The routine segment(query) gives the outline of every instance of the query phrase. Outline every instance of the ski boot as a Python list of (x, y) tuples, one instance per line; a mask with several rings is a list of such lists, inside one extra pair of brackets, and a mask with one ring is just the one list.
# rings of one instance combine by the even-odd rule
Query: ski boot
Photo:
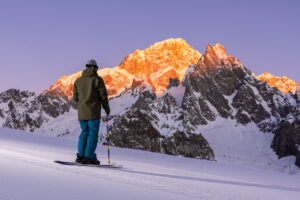
[(80, 156), (77, 152), (77, 157), (75, 162), (80, 163), (82, 163), (84, 161), (85, 157), (84, 156)]
[(88, 158), (86, 157), (82, 162), (82, 164), (98, 165), (100, 165), (100, 161), (96, 158)]

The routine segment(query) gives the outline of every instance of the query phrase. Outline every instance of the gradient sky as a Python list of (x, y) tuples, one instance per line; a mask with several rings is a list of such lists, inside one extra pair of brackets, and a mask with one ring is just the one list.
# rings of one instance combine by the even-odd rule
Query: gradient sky
[(79, 0), (14, 0), (10, 1), (0, 0), (0, 92), (10, 88), (16, 88), (39, 92), (47, 88), (64, 74), (68, 75), (83, 69), (86, 61), (91, 58), (96, 59), (101, 67), (112, 67), (120, 64), (125, 56), (137, 49), (144, 49), (156, 42), (171, 38), (183, 38), (197, 50), (204, 53), (207, 44), (220, 43), (224, 45), (228, 53), (238, 58), (253, 72), (259, 74), (267, 71), (278, 76), (286, 75), (300, 83), (300, 1), (292, 0), (285, 1), (269, 0), (249, 1), (209, 0), (148, 0), (122, 0), (118, 1), (110, 0), (105, 1)]

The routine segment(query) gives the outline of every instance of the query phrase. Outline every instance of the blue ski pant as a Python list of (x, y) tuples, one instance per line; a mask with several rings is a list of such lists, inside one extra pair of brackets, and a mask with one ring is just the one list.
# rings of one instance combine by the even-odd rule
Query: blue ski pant
[(98, 140), (98, 135), (100, 124), (100, 120), (81, 120), (79, 121), (82, 131), (79, 137), (78, 146), (78, 153), (80, 156), (84, 156), (90, 158), (96, 158), (95, 149), (96, 151)]

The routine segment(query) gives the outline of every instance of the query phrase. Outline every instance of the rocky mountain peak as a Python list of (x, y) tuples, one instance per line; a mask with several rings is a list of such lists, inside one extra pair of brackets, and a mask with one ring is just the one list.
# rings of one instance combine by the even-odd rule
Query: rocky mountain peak
[[(124, 61), (118, 66), (98, 70), (98, 74), (102, 77), (107, 87), (109, 96), (117, 96), (128, 87), (130, 87), (134, 78), (137, 80), (141, 79), (148, 82), (154, 90), (158, 93), (165, 91), (169, 83), (169, 78), (177, 79), (181, 81), (189, 65), (194, 64), (199, 60), (201, 54), (192, 47), (184, 40), (180, 38), (176, 39), (171, 38), (154, 44), (144, 50), (137, 50), (125, 57)], [(78, 72), (68, 76), (63, 76), (47, 89), (43, 93), (57, 94), (61, 96), (66, 96), (70, 99), (73, 94), (73, 85), (76, 79), (81, 76), (82, 71)]]
[(178, 47), (178, 45), (184, 47), (190, 47), (190, 46), (184, 39), (180, 38), (175, 38), (177, 39), (172, 38), (168, 38), (170, 39), (167, 39), (163, 41), (157, 42), (149, 47), (149, 49), (157, 49), (176, 50)]
[(229, 55), (227, 54), (225, 49), (224, 46), (218, 43), (214, 46), (213, 46), (210, 44), (207, 45), (206, 55), (209, 56), (211, 56), (216, 57), (220, 59), (224, 59), (228, 57)]
[(120, 65), (120, 68), (125, 70), (136, 77), (141, 78), (149, 82), (153, 87), (156, 91), (164, 91), (167, 87), (169, 82), (169, 78), (177, 78), (181, 81), (188, 66), (197, 62), (201, 55), (201, 54), (192, 47), (184, 40), (180, 38), (176, 39), (171, 38), (164, 41), (158, 42), (148, 48), (144, 50), (137, 50), (127, 56), (124, 60)]
[(267, 71), (266, 71), (262, 74), (265, 76), (272, 76), (272, 74), (271, 74)]
[(275, 76), (270, 73), (266, 71), (262, 74), (257, 76), (256, 74), (253, 74), (254, 77), (259, 80), (268, 83), (270, 86), (278, 88), (278, 90), (284, 93), (286, 93), (290, 92), (295, 93), (297, 89), (300, 85), (295, 81), (285, 76), (279, 77)]
[(222, 45), (218, 43), (214, 46), (210, 45), (207, 45), (207, 47), (206, 51), (200, 59), (197, 64), (197, 70), (205, 72), (209, 72), (214, 71), (219, 68), (221, 67), (225, 67), (232, 68), (236, 66), (243, 66), (243, 64), (238, 59), (234, 57), (229, 55), (226, 51), (223, 45)]

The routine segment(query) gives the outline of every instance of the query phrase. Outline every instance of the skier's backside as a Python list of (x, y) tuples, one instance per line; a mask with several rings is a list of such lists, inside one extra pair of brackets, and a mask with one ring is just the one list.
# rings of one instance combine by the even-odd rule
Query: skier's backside
[(98, 141), (98, 135), (100, 123), (101, 113), (101, 104), (108, 116), (110, 112), (110, 109), (108, 101), (107, 92), (103, 79), (97, 74), (98, 66), (95, 60), (89, 60), (86, 64), (86, 68), (83, 72), (81, 77), (76, 80), (74, 84), (73, 95), (73, 101), (77, 104), (78, 110), (78, 117), (80, 125), (82, 131), (79, 137), (78, 146), (78, 150), (76, 162), (86, 164), (90, 164), (99, 165), (100, 163), (95, 153)]

